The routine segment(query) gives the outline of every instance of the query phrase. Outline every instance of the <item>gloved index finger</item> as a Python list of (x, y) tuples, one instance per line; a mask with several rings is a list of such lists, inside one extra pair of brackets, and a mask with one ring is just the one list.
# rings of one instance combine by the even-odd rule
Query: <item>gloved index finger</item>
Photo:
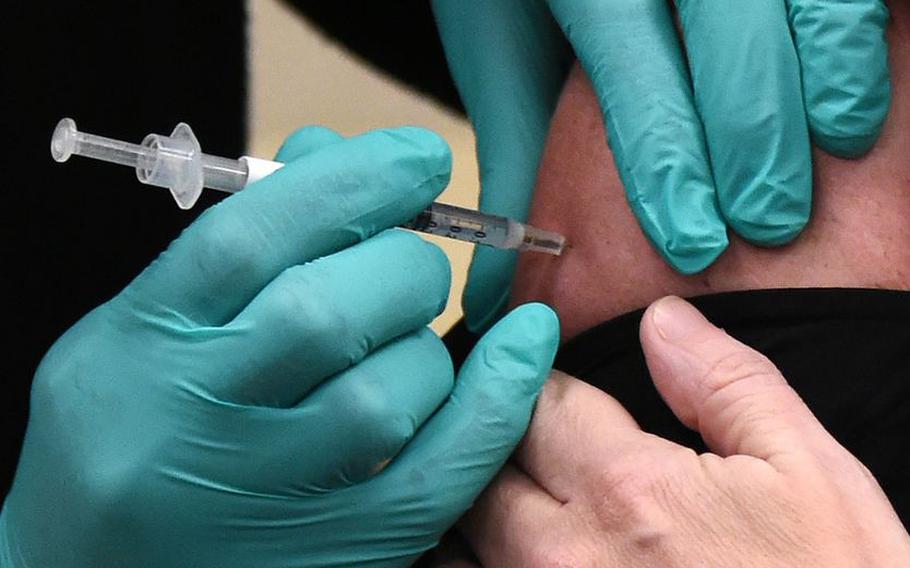
[[(524, 221), (528, 217), (539, 164), (552, 115), (572, 59), (569, 47), (543, 0), (487, 0), (479, 3), (460, 0), (434, 0), (432, 4), (451, 71), (477, 137), (477, 151), (482, 189), (479, 200), (480, 211)], [(475, 332), (484, 330), (499, 317), (506, 306), (518, 256), (516, 252), (478, 246), (475, 250), (463, 301), (467, 326)]]
[(374, 131), (312, 152), (207, 211), (123, 292), (122, 298), (153, 311), (175, 312), (195, 323), (218, 326), (232, 319), (266, 284), (287, 268), (339, 251), (384, 230), (413, 218), (441, 192), (450, 180), (451, 154), (445, 142), (430, 131), (412, 127)]
[(344, 140), (343, 136), (328, 128), (316, 125), (310, 125), (297, 130), (286, 138), (277, 152), (275, 160), (284, 163), (290, 162), (322, 149), (328, 146)]
[(433, 7), (451, 71), (476, 133), (483, 191), (480, 200), (483, 212), (525, 220), (529, 211), (537, 169), (550, 121), (571, 62), (570, 52), (546, 5), (538, 0), (496, 0), (469, 4), (461, 0), (433, 0)]
[(826, 151), (842, 157), (856, 157), (868, 151), (878, 138), (890, 108), (891, 88), (886, 31), (890, 11), (883, 0), (820, 1), (816, 0), (787, 0), (790, 21), (801, 63), (807, 110), (814, 141)]
[(785, 7), (781, 2), (725, 0), (706, 2), (695, 0), (677, 0), (693, 81), (696, 105), (704, 125), (721, 210), (727, 222), (740, 236), (753, 243), (770, 246), (783, 245), (797, 237), (809, 220), (812, 198), (812, 167), (808, 128), (802, 98), (798, 59), (789, 30)]
[(608, 133), (608, 139), (631, 206), (644, 232), (669, 264), (684, 274), (699, 272), (711, 264), (728, 246), (726, 227), (719, 210), (702, 125), (694, 106), (692, 90), (670, 8), (666, 0), (548, 0), (554, 15), (571, 42), (597, 93)]

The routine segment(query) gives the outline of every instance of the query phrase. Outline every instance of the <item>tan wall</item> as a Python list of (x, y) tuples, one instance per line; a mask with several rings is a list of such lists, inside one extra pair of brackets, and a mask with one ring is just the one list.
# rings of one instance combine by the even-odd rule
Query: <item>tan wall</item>
[[(285, 136), (299, 126), (318, 123), (346, 135), (354, 135), (370, 129), (407, 124), (424, 126), (437, 132), (449, 142), (454, 154), (453, 182), (439, 200), (463, 206), (476, 207), (478, 184), (473, 135), (467, 122), (427, 99), (410, 91), (353, 59), (277, 0), (249, 0), (250, 22), (250, 155), (268, 157), (275, 153)], [(472, 245), (430, 237), (445, 250), (453, 265), (453, 286), (447, 311), (432, 324), (436, 332), (443, 333), (461, 316), (460, 300)]]

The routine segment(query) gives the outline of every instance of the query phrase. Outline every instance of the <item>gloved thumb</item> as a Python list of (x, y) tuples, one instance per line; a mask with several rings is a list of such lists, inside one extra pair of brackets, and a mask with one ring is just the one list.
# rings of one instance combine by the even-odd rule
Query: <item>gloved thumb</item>
[[(559, 322), (556, 313), (543, 304), (528, 304), (513, 310), (482, 337), (462, 366), (448, 400), (420, 430), (415, 437), (381, 475), (378, 482), (395, 485), (389, 492), (399, 496), (413, 514), (402, 519), (409, 526), (435, 527), (441, 530), (455, 523), (499, 471), (526, 431), (539, 393), (550, 372), (559, 341)], [(386, 520), (387, 526), (393, 526), (392, 520)], [(414, 504), (426, 504), (415, 508)]]
[(640, 332), (642, 347), (656, 387), (676, 415), (685, 425), (698, 431), (712, 451), (722, 456), (744, 454), (773, 462), (801, 451), (821, 450), (835, 443), (770, 360), (713, 325), (689, 303), (675, 297), (667, 297), (652, 304), (643, 317)]

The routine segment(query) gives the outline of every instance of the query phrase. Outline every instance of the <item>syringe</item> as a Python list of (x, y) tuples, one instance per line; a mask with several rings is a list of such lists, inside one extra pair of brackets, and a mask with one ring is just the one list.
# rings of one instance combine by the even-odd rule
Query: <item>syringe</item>
[[(65, 163), (73, 154), (134, 167), (140, 182), (169, 189), (180, 208), (189, 209), (195, 204), (205, 187), (231, 193), (235, 192), (283, 167), (282, 163), (245, 156), (235, 160), (203, 153), (191, 128), (185, 123), (178, 124), (170, 136), (149, 133), (140, 145), (78, 131), (72, 118), (64, 118), (58, 124), (51, 139), (51, 154), (56, 161)], [(508, 218), (481, 213), (477, 211), (440, 203), (432, 203), (417, 218), (401, 226), (416, 231), (498, 248), (561, 255), (566, 239), (560, 234), (539, 229)]]

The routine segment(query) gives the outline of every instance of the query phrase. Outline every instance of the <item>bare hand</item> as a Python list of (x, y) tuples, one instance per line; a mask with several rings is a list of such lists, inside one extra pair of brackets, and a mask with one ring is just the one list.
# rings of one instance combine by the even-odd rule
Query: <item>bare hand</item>
[(555, 374), (542, 393), (530, 430), (515, 457), (516, 463), (505, 468), (461, 524), (464, 533), (484, 566), (560, 567), (591, 566), (810, 566), (827, 567), (910, 566), (910, 539), (871, 473), (829, 435), (768, 359), (725, 334), (684, 301), (671, 297), (658, 301), (643, 315), (641, 340), (655, 384), (680, 421), (699, 432), (714, 453), (701, 454), (642, 431), (623, 407), (605, 393), (563, 374)]

